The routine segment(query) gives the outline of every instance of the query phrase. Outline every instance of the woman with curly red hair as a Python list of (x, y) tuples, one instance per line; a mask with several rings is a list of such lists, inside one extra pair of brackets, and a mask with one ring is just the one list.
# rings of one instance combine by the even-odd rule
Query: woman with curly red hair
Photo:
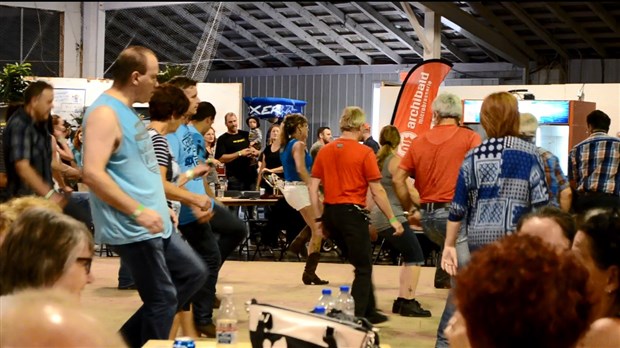
[[(590, 322), (592, 307), (588, 285), (588, 271), (570, 251), (560, 252), (550, 244), (535, 236), (518, 234), (508, 236), (497, 242), (485, 246), (473, 254), (469, 266), (463, 269), (456, 277), (455, 297), (459, 313), (466, 323), (466, 335), (472, 347), (501, 347), (505, 348), (538, 347), (555, 347), (559, 348), (574, 347), (587, 329)], [(455, 327), (464, 327), (453, 319), (446, 329), (446, 333), (455, 348), (463, 343), (463, 337), (457, 337)]]

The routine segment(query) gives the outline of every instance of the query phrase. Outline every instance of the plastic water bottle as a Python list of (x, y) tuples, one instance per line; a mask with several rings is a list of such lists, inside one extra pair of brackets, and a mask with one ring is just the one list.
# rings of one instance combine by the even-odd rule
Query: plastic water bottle
[(315, 307), (324, 307), (327, 314), (328, 313), (329, 313), (332, 308), (334, 308), (335, 304), (334, 300), (332, 296), (332, 292), (330, 288), (325, 288), (322, 290), (322, 294), (317, 303)]
[(346, 285), (342, 285), (340, 288), (340, 293), (336, 300), (336, 306), (335, 308), (341, 311), (346, 315), (355, 316), (355, 308), (354, 299), (350, 293), (350, 287)]
[(218, 312), (216, 323), (216, 347), (231, 347), (236, 345), (238, 333), (238, 322), (235, 308), (232, 297), (233, 293), (233, 286), (223, 286), (223, 297)]
[(327, 314), (326, 313), (326, 311), (325, 307), (321, 306), (316, 306), (313, 311), (314, 314), (323, 315)]

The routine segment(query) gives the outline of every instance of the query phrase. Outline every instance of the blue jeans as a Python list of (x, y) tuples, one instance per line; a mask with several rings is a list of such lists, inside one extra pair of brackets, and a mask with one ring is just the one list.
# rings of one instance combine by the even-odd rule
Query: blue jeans
[(214, 216), (209, 222), (213, 233), (215, 234), (219, 248), (219, 252), (221, 256), (221, 265), (226, 260), (239, 245), (247, 235), (247, 229), (245, 223), (236, 216), (227, 208), (218, 204), (215, 204), (214, 209)]
[(63, 210), (64, 213), (74, 218), (79, 221), (83, 222), (91, 231), (94, 230), (93, 220), (92, 218), (89, 201), (90, 197), (90, 192), (72, 192), (66, 205)]
[[(447, 338), (444, 333), (444, 331), (449, 321), (455, 313), (456, 309), (453, 298), (453, 292), (455, 288), (454, 278), (451, 278), (452, 289), (449, 292), (445, 307), (440, 320), (437, 332), (437, 339), (435, 347), (438, 348), (449, 348), (450, 346)], [(456, 245), (458, 268), (460, 269), (466, 266), (469, 262), (471, 257), (466, 234), (462, 228), (457, 239)]]
[(129, 287), (135, 284), (134, 280), (128, 267), (124, 263), (122, 258), (121, 257), (120, 264), (118, 275), (118, 287), (120, 288), (124, 288)]
[(213, 305), (221, 261), (221, 256), (217, 241), (208, 223), (203, 224), (195, 221), (193, 223), (178, 226), (181, 232), (190, 245), (202, 259), (207, 269), (207, 277), (202, 287), (201, 286), (191, 299), (193, 310), (194, 320), (197, 325), (207, 325), (213, 323)]
[(123, 263), (130, 271), (134, 278), (137, 289), (143, 304), (125, 323), (119, 330), (129, 347), (142, 347), (149, 339), (168, 339), (175, 313), (205, 282), (207, 273), (206, 269), (199, 257), (191, 248), (177, 233), (173, 233), (168, 239), (156, 238), (134, 243), (113, 246), (115, 252), (119, 254)]

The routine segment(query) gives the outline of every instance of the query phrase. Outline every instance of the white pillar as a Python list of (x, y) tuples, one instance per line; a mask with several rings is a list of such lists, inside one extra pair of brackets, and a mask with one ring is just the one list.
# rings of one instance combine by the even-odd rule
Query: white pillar
[(430, 47), (424, 46), (424, 60), (433, 59), (439, 59), (441, 56), (441, 25), (440, 16), (434, 12), (428, 9), (425, 9), (424, 14), (424, 31), (425, 37), (430, 44)]
[(83, 6), (82, 43), (82, 70), (81, 77), (86, 78), (103, 78), (104, 64), (105, 38), (105, 11), (103, 2), (82, 2)]
[(82, 23), (81, 4), (78, 2), (66, 2), (64, 13), (63, 38), (63, 46), (62, 50), (63, 54), (63, 67), (60, 77), (75, 78), (81, 77), (81, 52), (82, 30)]

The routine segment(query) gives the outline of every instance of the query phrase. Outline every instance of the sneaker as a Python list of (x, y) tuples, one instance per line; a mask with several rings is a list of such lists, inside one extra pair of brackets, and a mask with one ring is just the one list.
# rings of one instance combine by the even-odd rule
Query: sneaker
[(422, 308), (419, 302), (414, 299), (409, 300), (405, 300), (402, 304), (400, 308), (400, 312), (399, 312), (401, 316), (410, 317), (431, 317), (431, 312)]
[(406, 301), (404, 298), (400, 297), (399, 297), (395, 300), (394, 300), (392, 308), (392, 313), (397, 314), (401, 313), (400, 312), (400, 310), (404, 301)]
[(374, 325), (382, 323), (388, 321), (388, 317), (385, 315), (377, 311), (367, 316), (366, 317), (366, 318), (370, 323)]
[(200, 336), (204, 336), (208, 338), (215, 338), (216, 336), (216, 329), (215, 325), (212, 323), (210, 324), (203, 325), (199, 324), (196, 324), (196, 329), (199, 335)]

